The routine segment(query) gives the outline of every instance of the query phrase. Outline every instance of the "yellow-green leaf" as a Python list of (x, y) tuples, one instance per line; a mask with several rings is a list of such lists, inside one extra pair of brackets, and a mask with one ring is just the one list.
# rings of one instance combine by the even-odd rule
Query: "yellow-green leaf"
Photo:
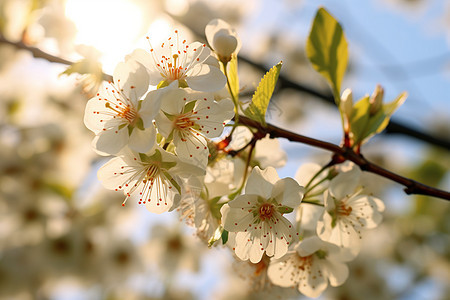
[(348, 58), (348, 44), (341, 26), (334, 17), (330, 14), (324, 8), (320, 8), (316, 14), (306, 46), (306, 53), (314, 69), (327, 79), (333, 90), (336, 104), (339, 105), (340, 99), (340, 92), (342, 80), (347, 66)]
[(78, 61), (67, 67), (67, 69), (59, 75), (66, 74), (64, 75), (69, 75), (73, 73), (86, 74), (91, 74), (97, 76), (102, 77), (102, 65), (98, 62), (94, 60), (87, 59), (83, 59), (79, 61)]
[(239, 98), (239, 89), (240, 91), (238, 72), (237, 62), (237, 58), (234, 54), (232, 58), (228, 63), (228, 78), (230, 86), (230, 93), (232, 93), (237, 101)]
[(276, 84), (277, 82), (282, 64), (282, 62), (280, 62), (270, 69), (264, 76), (260, 82), (252, 98), (252, 101), (249, 106), (244, 112), (246, 116), (265, 125), (265, 115)]

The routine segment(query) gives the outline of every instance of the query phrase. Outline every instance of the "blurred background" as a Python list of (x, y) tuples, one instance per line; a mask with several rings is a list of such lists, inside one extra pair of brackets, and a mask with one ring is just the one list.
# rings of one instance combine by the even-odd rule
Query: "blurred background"
[[(176, 28), (191, 41), (204, 39), (204, 27), (212, 18), (222, 18), (236, 28), (243, 43), (240, 53), (239, 71), (243, 97), (250, 97), (264, 71), (283, 60), (282, 78), (268, 111), (269, 122), (299, 133), (335, 143), (341, 140), (340, 118), (336, 108), (329, 103), (330, 91), (325, 81), (311, 69), (303, 49), (318, 6), (324, 5), (341, 23), (349, 42), (349, 67), (342, 87), (353, 88), (355, 100), (372, 91), (379, 82), (385, 89), (385, 101), (389, 101), (405, 89), (410, 96), (393, 118), (394, 122), (406, 126), (406, 133), (395, 133), (395, 128), (372, 139), (362, 150), (369, 159), (397, 173), (446, 190), (450, 189), (450, 154), (448, 149), (450, 128), (450, 2), (445, 0), (323, 0), (151, 0), (0, 0), (0, 299), (272, 299), (303, 298), (293, 292), (261, 292), (261, 286), (267, 285), (247, 263), (236, 263), (227, 248), (215, 247), (209, 250), (179, 218), (177, 212), (154, 215), (132, 201), (122, 208), (123, 195), (107, 191), (97, 182), (96, 171), (107, 159), (96, 155), (90, 145), (93, 135), (83, 124), (84, 106), (101, 82), (101, 71), (111, 75), (116, 64), (137, 47), (149, 49), (145, 36), (162, 41)], [(328, 289), (319, 299), (448, 299), (450, 292), (450, 207), (448, 202), (439, 199), (404, 195), (401, 187), (384, 180), (374, 179), (372, 190), (387, 204), (383, 223), (364, 237), (362, 251), (356, 260), (350, 263), (350, 277), (342, 287)], [(280, 141), (288, 156), (287, 165), (279, 170), (280, 177), (293, 176), (300, 164), (311, 161), (325, 162), (330, 154), (304, 145)], [(81, 62), (69, 69), (64, 60)]]

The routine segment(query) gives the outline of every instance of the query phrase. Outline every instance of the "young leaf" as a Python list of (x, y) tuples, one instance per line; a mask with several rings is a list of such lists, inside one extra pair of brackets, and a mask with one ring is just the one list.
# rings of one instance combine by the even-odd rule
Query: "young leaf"
[(255, 93), (252, 98), (252, 101), (247, 109), (244, 111), (245, 115), (254, 120), (259, 122), (264, 125), (266, 124), (265, 119), (265, 115), (277, 81), (280, 71), (282, 65), (282, 61), (269, 70), (264, 76), (260, 82)]
[(339, 105), (340, 99), (340, 93), (341, 83), (347, 66), (348, 58), (348, 45), (341, 26), (333, 16), (327, 12), (324, 8), (320, 8), (317, 13), (313, 22), (312, 28), (306, 46), (306, 53), (314, 69), (327, 79), (333, 90), (336, 104)]
[(235, 54), (228, 64), (229, 67), (228, 72), (228, 79), (230, 84), (231, 92), (238, 101), (239, 98), (239, 88), (240, 90), (239, 83), (238, 73), (237, 62), (237, 58)]

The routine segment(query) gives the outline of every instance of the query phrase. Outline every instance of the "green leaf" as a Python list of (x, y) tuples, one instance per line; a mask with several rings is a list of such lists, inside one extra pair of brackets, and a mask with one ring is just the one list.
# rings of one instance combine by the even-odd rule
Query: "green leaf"
[(214, 243), (220, 239), (222, 239), (223, 244), (225, 244), (228, 239), (228, 231), (225, 230), (222, 225), (219, 225), (219, 226), (215, 231), (213, 235), (209, 240), (208, 243), (208, 247), (211, 247)]
[(230, 86), (231, 92), (234, 95), (237, 101), (239, 98), (239, 90), (240, 90), (238, 74), (237, 57), (236, 55), (233, 55), (232, 59), (228, 62), (228, 78)]
[(224, 246), (227, 242), (228, 240), (228, 231), (224, 229), (222, 233), (222, 242)]
[(406, 92), (403, 92), (395, 99), (391, 102), (383, 105), (383, 111), (386, 116), (386, 117), (382, 124), (377, 128), (376, 133), (379, 133), (384, 130), (387, 126), (390, 118), (394, 112), (396, 110), (404, 103), (408, 95)]
[(282, 64), (282, 62), (280, 62), (270, 69), (264, 76), (258, 86), (257, 89), (252, 98), (252, 101), (249, 106), (244, 112), (246, 116), (266, 126), (265, 115), (276, 84), (277, 82)]
[(363, 138), (364, 132), (365, 134), (366, 127), (369, 121), (370, 113), (369, 115), (370, 105), (370, 98), (368, 95), (358, 101), (353, 107), (352, 116), (350, 120), (350, 129), (353, 134), (354, 145), (357, 145)]
[(340, 98), (340, 92), (342, 80), (347, 66), (348, 58), (348, 44), (341, 26), (333, 16), (327, 12), (324, 8), (320, 8), (317, 13), (313, 22), (312, 28), (306, 46), (306, 53), (314, 69), (327, 79), (333, 90), (336, 104), (339, 106)]

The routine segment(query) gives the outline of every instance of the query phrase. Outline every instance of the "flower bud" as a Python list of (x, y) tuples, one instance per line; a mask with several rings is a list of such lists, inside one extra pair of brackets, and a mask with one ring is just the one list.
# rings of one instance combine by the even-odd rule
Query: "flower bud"
[(369, 112), (371, 116), (376, 114), (382, 107), (382, 103), (384, 95), (384, 90), (378, 83), (369, 101), (370, 105), (370, 110)]
[(221, 56), (226, 57), (230, 57), (232, 53), (236, 50), (237, 44), (237, 40), (234, 36), (230, 35), (223, 31), (218, 33), (214, 36), (212, 45), (215, 51)]
[(353, 100), (352, 93), (351, 89), (345, 89), (342, 94), (340, 103), (339, 108), (342, 114), (345, 116), (347, 120), (350, 120), (353, 109)]
[(205, 33), (209, 44), (213, 49), (216, 53), (220, 61), (225, 63), (231, 60), (232, 54), (238, 52), (240, 48), (240, 40), (235, 30), (226, 22), (220, 19), (214, 19), (208, 23), (205, 29)]

